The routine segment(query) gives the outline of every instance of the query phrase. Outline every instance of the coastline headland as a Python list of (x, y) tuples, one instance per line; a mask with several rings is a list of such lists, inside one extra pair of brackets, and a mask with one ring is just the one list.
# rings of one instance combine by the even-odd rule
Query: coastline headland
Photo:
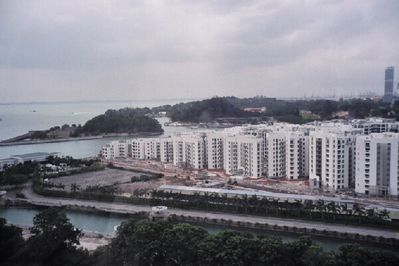
[(10, 141), (6, 140), (0, 142), (0, 147), (8, 146), (21, 145), (41, 144), (46, 143), (57, 143), (62, 142), (79, 141), (84, 140), (101, 139), (105, 138), (126, 137), (143, 137), (158, 136), (164, 134), (160, 132), (140, 132), (132, 134), (128, 133), (123, 133), (105, 134), (93, 136), (72, 137), (64, 138), (50, 139), (36, 140), (32, 140)]

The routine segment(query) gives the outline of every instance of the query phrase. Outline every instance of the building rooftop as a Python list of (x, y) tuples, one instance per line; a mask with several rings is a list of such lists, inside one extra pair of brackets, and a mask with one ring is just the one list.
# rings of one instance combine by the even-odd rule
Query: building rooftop
[(12, 158), (16, 158), (21, 159), (24, 161), (34, 160), (38, 158), (45, 158), (52, 155), (53, 156), (59, 155), (59, 153), (53, 152), (54, 153), (41, 152), (38, 152), (34, 153), (30, 153), (18, 155), (13, 155)]

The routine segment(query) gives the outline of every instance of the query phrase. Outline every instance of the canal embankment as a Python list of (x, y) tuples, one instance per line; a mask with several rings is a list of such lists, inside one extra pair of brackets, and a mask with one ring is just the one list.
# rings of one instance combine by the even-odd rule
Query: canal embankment
[[(349, 225), (309, 221), (271, 217), (264, 217), (249, 215), (244, 215), (236, 214), (176, 209), (168, 209), (168, 219), (172, 221), (181, 222), (194, 222), (213, 225), (219, 225), (228, 226), (234, 228), (249, 228), (261, 230), (267, 230), (300, 234), (328, 237), (339, 239), (349, 239), (349, 240), (387, 245), (399, 247), (399, 232), (394, 230), (371, 227)], [(24, 193), (26, 198), (18, 201), (35, 206), (55, 206), (84, 211), (92, 211), (137, 216), (148, 217), (151, 211), (151, 206), (126, 204), (115, 202), (102, 202), (64, 198), (54, 198), (41, 196), (36, 194), (29, 188), (25, 188)]]

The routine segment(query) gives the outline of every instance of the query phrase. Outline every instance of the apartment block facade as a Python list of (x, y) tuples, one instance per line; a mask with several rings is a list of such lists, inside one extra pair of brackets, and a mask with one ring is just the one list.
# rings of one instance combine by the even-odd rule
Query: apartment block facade
[(307, 125), (293, 125), (283, 124), (248, 126), (235, 127), (220, 131), (181, 133), (167, 137), (134, 139), (119, 141), (114, 141), (102, 147), (101, 154), (104, 159), (126, 158), (156, 160), (185, 168), (222, 170), (231, 175), (239, 175), (251, 177), (284, 178), (292, 180), (309, 177), (312, 181), (317, 180), (317, 188), (322, 188), (329, 191), (337, 191), (355, 187), (356, 193), (370, 195), (398, 195), (398, 143), (397, 122), (387, 119), (374, 118), (341, 122), (318, 122)]
[(399, 133), (390, 133), (378, 134), (374, 133), (367, 136), (359, 136), (356, 140), (356, 181), (355, 192), (362, 194), (376, 196), (398, 196), (399, 148)]

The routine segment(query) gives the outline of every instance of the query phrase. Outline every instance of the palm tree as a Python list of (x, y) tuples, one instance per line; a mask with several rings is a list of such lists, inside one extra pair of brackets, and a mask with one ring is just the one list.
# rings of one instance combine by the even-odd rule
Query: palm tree
[(280, 207), (279, 200), (278, 198), (277, 198), (273, 198), (272, 200), (273, 204), (273, 207), (276, 211), (277, 217), (279, 214)]
[(376, 214), (375, 209), (369, 208), (371, 209), (366, 209), (366, 214), (368, 219), (373, 220), (375, 220), (376, 216)]
[(326, 208), (326, 206), (324, 200), (320, 199), (316, 202), (316, 206), (315, 206), (317, 210), (321, 213), (321, 217), (324, 221), (324, 215)]
[(294, 203), (292, 203), (292, 207), (296, 210), (297, 210), (297, 214), (299, 218), (300, 217), (303, 215), (301, 215), (304, 208), (304, 205), (301, 200), (296, 199)]
[(248, 196), (249, 195), (245, 194), (243, 196), (242, 194), (239, 204), (240, 205), (244, 208), (244, 210), (246, 213), (248, 208), (249, 203), (248, 200)]
[(309, 212), (310, 217), (312, 217), (312, 213), (315, 207), (315, 205), (314, 205), (312, 200), (305, 200), (304, 203), (304, 209), (308, 212)]
[(388, 211), (385, 209), (382, 210), (378, 212), (378, 217), (383, 220), (390, 220), (389, 211)]
[(361, 219), (365, 213), (365, 208), (360, 206), (358, 203), (355, 203), (353, 206), (352, 211), (353, 209), (353, 215), (357, 215), (358, 217), (358, 223), (360, 223)]
[(75, 183), (72, 183), (71, 185), (71, 189), (72, 193), (74, 193), (75, 194), (79, 189), (80, 191), (80, 186)]
[(339, 206), (340, 208), (341, 215), (342, 214), (348, 215), (349, 213), (348, 207), (346, 203), (344, 204), (343, 204)]
[(337, 210), (337, 204), (336, 206), (335, 202), (331, 201), (332, 202), (328, 203), (327, 208), (330, 213), (332, 213), (334, 222), (335, 220), (336, 217), (334, 216), (336, 215), (338, 211)]
[(264, 197), (262, 198), (261, 199), (259, 203), (260, 206), (262, 211), (264, 211), (267, 217), (269, 210), (270, 206), (269, 199), (265, 197)]

